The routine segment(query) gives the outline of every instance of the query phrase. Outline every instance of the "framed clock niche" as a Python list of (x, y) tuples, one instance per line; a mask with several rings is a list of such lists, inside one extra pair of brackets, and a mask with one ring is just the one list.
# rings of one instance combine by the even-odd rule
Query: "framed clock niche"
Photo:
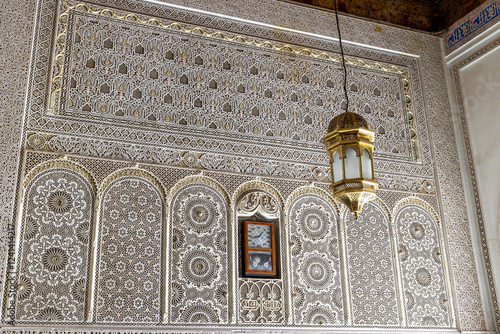
[(277, 266), (277, 260), (275, 225), (273, 222), (254, 221), (243, 221), (243, 257), (243, 273), (245, 277), (272, 278), (276, 278), (278, 273)]

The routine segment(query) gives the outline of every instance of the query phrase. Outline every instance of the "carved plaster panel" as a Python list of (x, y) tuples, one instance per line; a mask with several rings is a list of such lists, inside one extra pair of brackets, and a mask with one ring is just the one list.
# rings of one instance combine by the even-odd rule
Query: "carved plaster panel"
[(53, 166), (34, 175), (27, 185), (22, 228), (22, 249), (20, 253), (20, 275), (18, 279), (16, 318), (18, 322), (54, 323), (81, 322), (85, 318), (88, 290), (88, 278), (89, 245), (92, 233), (94, 193), (95, 189), (85, 177), (74, 170), (60, 166)]
[(163, 206), (163, 200), (158, 188), (145, 179), (134, 176), (124, 176), (113, 181), (104, 189), (101, 206), (101, 216), (99, 236), (98, 271), (96, 285), (96, 295), (95, 320), (100, 323), (120, 323), (139, 324), (158, 323), (160, 319), (160, 313), (162, 285), (162, 274)]
[(398, 209), (394, 218), (398, 246), (399, 262), (405, 300), (404, 307), (406, 311), (407, 321), (410, 326), (428, 326), (432, 327), (449, 326), (451, 320), (449, 302), (450, 298), (447, 287), (448, 284), (443, 265), (444, 259), (439, 228), (435, 219), (428, 210), (417, 204), (408, 204)]
[[(313, 124), (319, 126), (332, 115), (325, 112), (321, 121), (318, 102), (307, 97), (320, 97), (325, 107), (328, 95), (323, 99), (313, 83), (326, 84), (325, 79), (316, 80), (314, 75), (307, 76), (309, 84), (302, 81), (303, 73), (279, 79), (275, 68), (269, 85), (274, 87), (270, 97), (266, 97), (266, 90), (257, 84), (266, 82), (266, 58), (271, 58), (282, 67), (294, 68), (290, 64), (292, 58), (307, 64), (307, 73), (316, 73), (314, 67), (331, 68), (331, 78), (338, 78), (338, 54), (334, 50), (338, 50), (338, 44), (330, 39), (291, 31), (287, 31), (187, 10), (163, 4), (132, 1), (99, 1), (102, 6), (89, 2), (89, 7), (75, 7), (67, 12), (68, 16), (55, 17), (68, 11), (68, 5), (50, 0), (43, 0), (39, 5), (31, 75), (28, 87), (25, 130), (55, 136), (72, 136), (82, 142), (72, 147), (84, 155), (101, 154), (102, 149), (106, 151), (106, 157), (143, 162), (164, 161), (169, 164), (191, 164), (194, 159), (187, 156), (184, 162), (179, 162), (179, 157), (184, 155), (186, 151), (195, 151), (199, 161), (192, 166), (207, 165), (201, 154), (215, 154), (206, 158), (214, 167), (217, 160), (235, 157), (239, 170), (228, 164), (222, 168), (209, 168), (232, 173), (252, 172), (264, 162), (285, 164), (290, 162), (290, 167), (305, 166), (298, 174), (291, 173), (289, 177), (303, 180), (308, 176), (307, 169), (314, 171), (316, 167), (325, 168), (326, 162), (319, 134), (313, 135)], [(386, 184), (393, 185), (408, 177), (414, 177), (398, 190), (411, 191), (416, 188), (415, 179), (426, 180), (432, 183), (436, 192), (437, 203), (443, 203), (435, 210), (441, 213), (444, 229), (451, 249), (450, 256), (459, 318), (463, 329), (484, 329), (484, 322), (477, 285), (477, 275), (473, 258), (464, 204), (463, 192), (456, 160), (456, 150), (447, 97), (438, 38), (383, 26), (384, 34), (373, 33), (375, 26), (352, 18), (342, 18), (347, 40), (397, 51), (390, 52), (346, 42), (346, 48), (350, 75), (356, 77), (366, 75), (384, 79), (389, 91), (379, 89), (380, 97), (375, 92), (374, 81), (366, 80), (368, 90), (359, 84), (351, 90), (353, 96), (365, 92), (374, 96), (372, 100), (386, 103), (376, 117), (380, 123), (389, 122), (390, 126), (382, 126), (385, 132), (380, 143), (386, 145), (386, 149), (379, 147), (380, 157), (375, 165), (378, 171), (391, 177), (381, 177)], [(155, 89), (155, 94), (168, 87), (168, 80), (154, 87), (150, 84), (156, 80), (168, 78), (168, 68), (163, 72), (158, 70), (158, 79), (153, 79), (148, 66), (148, 72), (136, 69), (138, 58), (142, 68), (156, 63), (148, 58), (152, 54), (154, 37), (153, 32), (164, 36), (171, 35), (177, 47), (186, 43), (181, 38), (189, 38), (191, 49), (186, 50), (186, 63), (182, 62), (182, 53), (172, 60), (183, 71), (171, 89), (182, 87), (189, 91), (186, 100), (193, 104), (190, 110), (182, 109), (182, 94), (178, 95), (175, 117), (168, 122), (165, 114), (163, 119), (151, 120), (146, 112), (134, 109), (122, 116), (108, 114), (110, 106), (106, 106), (104, 113), (100, 108), (83, 111), (84, 103), (80, 111), (69, 108), (71, 94), (76, 94), (83, 102), (87, 97), (108, 94), (105, 87), (100, 91), (106, 71), (106, 57), (95, 62), (104, 72), (95, 72), (80, 61), (91, 58), (91, 50), (97, 50), (101, 53), (135, 65), (134, 70), (144, 76), (148, 85), (140, 86), (142, 106), (151, 107), (151, 91)], [(251, 64), (243, 64), (242, 73), (236, 70), (238, 63), (233, 61), (234, 76), (240, 81), (233, 83), (224, 76), (223, 60), (213, 72), (217, 82), (218, 97), (224, 101), (225, 78), (230, 82), (229, 92), (244, 99), (244, 111), (247, 133), (238, 132), (239, 106), (231, 101), (231, 117), (222, 118), (232, 122), (227, 130), (224, 123), (216, 129), (210, 128), (210, 122), (198, 124), (195, 116), (199, 103), (195, 99), (210, 91), (211, 59), (196, 50), (202, 45), (222, 53), (227, 52), (233, 58), (240, 48), (247, 58), (255, 60), (257, 75)], [(293, 27), (326, 36), (330, 35), (331, 18), (306, 9), (299, 16), (290, 4), (282, 3), (279, 10), (262, 11), (259, 21)], [(105, 37), (95, 34), (95, 40), (101, 39), (102, 44), (92, 44), (92, 24), (103, 34), (121, 27), (143, 31), (143, 42), (144, 54), (135, 51), (140, 40), (132, 38), (133, 50), (123, 51), (115, 42), (112, 49), (104, 46)], [(281, 124), (291, 125), (282, 137), (281, 131), (272, 132), (274, 136), (267, 136), (267, 128), (263, 130), (266, 109), (259, 104), (269, 100), (276, 110), (283, 110), (287, 119), (280, 120), (278, 111), (276, 122), (270, 125), (275, 127)], [(246, 1), (238, 13), (227, 12), (228, 8), (224, 4), (207, 1), (192, 5), (206, 10), (244, 17), (255, 10), (256, 5), (274, 5), (274, 3)], [(311, 141), (307, 135), (297, 133), (298, 139), (292, 138), (294, 119), (293, 112), (279, 106), (280, 101), (287, 101), (287, 106), (296, 104), (302, 109), (309, 108), (311, 123), (307, 123), (305, 113), (297, 122), (303, 125), (303, 129), (311, 129)], [(397, 124), (409, 127), (403, 142), (409, 155), (393, 152), (392, 126), (396, 137)], [(400, 123), (391, 121), (386, 105), (390, 106), (398, 100), (403, 110)], [(90, 44), (78, 46), (76, 42), (77, 18), (81, 19), (82, 29), (88, 32), (83, 39)], [(301, 89), (303, 100), (292, 101), (291, 95), (281, 94), (279, 88), (286, 92), (294, 85)], [(70, 154), (71, 144), (54, 140), (53, 147)], [(110, 103), (119, 104), (120, 85), (116, 88), (110, 84), (110, 93), (118, 93), (109, 99)], [(121, 64), (110, 63), (108, 71), (117, 78), (124, 75), (118, 71)], [(99, 80), (99, 90), (93, 84), (85, 86), (87, 77), (92, 73)], [(135, 87), (123, 98), (133, 105), (139, 98), (134, 96)], [(290, 193), (293, 182), (280, 180), (283, 189)], [(133, 73), (127, 71), (126, 84), (134, 86)], [(166, 183), (177, 177), (175, 172), (165, 172)], [(190, 124), (182, 124), (180, 116), (191, 115)], [(256, 159), (250, 163), (251, 169), (242, 168), (246, 163), (242, 158)], [(6, 195), (5, 200), (7, 212), (13, 197)], [(225, 114), (223, 102), (217, 101), (221, 116)], [(150, 147), (160, 147), (162, 155), (157, 156)], [(238, 92), (239, 83), (245, 83), (245, 92)], [(358, 111), (363, 112), (361, 94), (358, 103)], [(212, 100), (201, 99), (203, 109)], [(38, 150), (39, 141), (33, 141), (30, 146)], [(198, 96), (196, 88), (197, 82), (203, 88)], [(279, 82), (288, 78), (287, 85), (280, 86)], [(113, 12), (101, 10), (107, 7), (114, 7)], [(122, 19), (133, 12), (129, 22)], [(186, 75), (187, 84), (181, 82), (182, 75)], [(260, 98), (256, 106), (251, 96)], [(158, 46), (169, 44), (164, 40), (160, 40)], [(166, 110), (153, 111), (153, 117)], [(253, 114), (254, 105), (258, 110), (260, 115)], [(96, 164), (95, 159), (81, 158)], [(199, 52), (203, 65), (196, 59)], [(438, 148), (440, 153), (434, 157), (433, 152)], [(236, 188), (234, 181), (226, 186)], [(334, 88), (339, 86), (338, 80), (334, 80)], [(185, 175), (193, 171), (178, 171)], [(81, 71), (72, 72), (76, 65)], [(78, 81), (75, 88), (71, 79)], [(399, 100), (394, 98), (399, 89)], [(8, 189), (8, 194), (14, 193), (14, 189)], [(112, 145), (108, 142), (119, 143), (124, 145)], [(406, 94), (412, 100), (407, 103)], [(324, 51), (326, 58), (319, 57)], [(200, 137), (207, 139), (199, 143)], [(310, 24), (303, 24), (306, 18)], [(395, 65), (396, 71), (389, 70)], [(400, 116), (395, 113), (393, 120)], [(202, 81), (197, 81), (198, 73)], [(412, 127), (415, 131), (415, 137), (411, 131)], [(429, 142), (429, 134), (434, 142)], [(62, 99), (57, 98), (60, 91)], [(168, 56), (166, 51), (161, 56)], [(254, 83), (258, 90), (253, 90)], [(51, 106), (63, 107), (58, 109)]]
[(228, 274), (229, 270), (228, 251), (228, 206), (225, 198), (218, 190), (203, 183), (189, 183), (174, 193), (172, 200), (172, 214), (170, 230), (170, 254), (171, 268), (169, 277), (170, 285), (170, 318), (172, 323), (188, 324), (192, 323), (205, 324), (227, 323), (229, 318), (229, 281)]
[(397, 288), (397, 276), (395, 258), (395, 253), (389, 216), (379, 204), (372, 202), (365, 204), (357, 221), (347, 209), (343, 215), (344, 219), (346, 240), (346, 252), (349, 287), (349, 294), (352, 316), (354, 325), (376, 324), (394, 326), (401, 325), (400, 305)]
[(298, 325), (310, 325), (321, 326), (342, 325), (345, 321), (345, 298), (343, 284), (343, 272), (341, 265), (343, 254), (338, 231), (339, 227), (335, 208), (323, 198), (315, 194), (305, 194), (296, 198), (289, 207), (288, 214), (288, 221), (290, 232), (292, 293), (294, 323)]

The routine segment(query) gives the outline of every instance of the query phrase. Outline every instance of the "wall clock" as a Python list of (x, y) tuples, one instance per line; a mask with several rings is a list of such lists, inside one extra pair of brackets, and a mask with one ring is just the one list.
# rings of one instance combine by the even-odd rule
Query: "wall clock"
[(276, 277), (276, 255), (274, 229), (274, 224), (266, 222), (258, 222), (244, 221), (244, 250), (245, 272), (245, 276), (250, 277)]

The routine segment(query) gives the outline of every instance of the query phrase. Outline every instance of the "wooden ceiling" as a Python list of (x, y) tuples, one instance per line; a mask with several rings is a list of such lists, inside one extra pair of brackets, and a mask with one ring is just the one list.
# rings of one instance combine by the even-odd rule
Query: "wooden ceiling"
[[(487, 0), (337, 0), (339, 11), (361, 17), (373, 19), (429, 32), (439, 32), (445, 30), (474, 9)], [(306, 4), (327, 9), (334, 9), (334, 0), (288, 0), (292, 2)]]

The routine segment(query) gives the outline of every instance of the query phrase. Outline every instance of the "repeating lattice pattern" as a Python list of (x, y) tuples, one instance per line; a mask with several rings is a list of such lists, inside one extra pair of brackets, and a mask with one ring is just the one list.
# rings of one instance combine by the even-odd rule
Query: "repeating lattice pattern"
[(401, 274), (406, 302), (405, 307), (409, 326), (419, 326), (444, 327), (450, 324), (449, 296), (446, 287), (446, 279), (444, 274), (442, 249), (435, 219), (428, 211), (420, 206), (411, 204), (403, 207), (396, 213), (395, 218)]
[(291, 267), (293, 292), (292, 293), (294, 323), (302, 325), (322, 325), (343, 324), (344, 320), (342, 277), (340, 262), (337, 217), (334, 207), (324, 199), (316, 195), (308, 194), (297, 197), (289, 207), (288, 214), (292, 254)]
[(398, 298), (393, 248), (388, 216), (378, 204), (370, 202), (365, 204), (358, 220), (347, 210), (344, 216), (347, 250), (346, 249), (350, 299), (353, 321), (355, 325), (377, 324), (384, 325), (400, 325)]
[[(126, 23), (78, 12), (71, 16), (74, 20), (68, 24), (68, 58), (72, 59), (66, 70), (68, 86), (63, 88), (61, 113), (77, 116), (93, 115), (122, 122), (135, 121), (168, 125), (183, 128), (209, 130), (213, 133), (230, 132), (252, 141), (256, 138), (281, 139), (288, 143), (304, 142), (312, 148), (319, 148), (327, 125), (342, 101), (341, 76), (337, 63), (307, 56), (288, 55), (246, 46), (223, 43), (216, 39), (195, 38), (174, 30)], [(411, 161), (415, 159), (412, 145), (402, 76), (398, 73), (353, 66), (350, 78), (350, 97), (357, 109), (383, 137), (376, 143), (379, 154)]]
[[(338, 223), (335, 208), (321, 195), (306, 193), (293, 199), (289, 206), (287, 217), (289, 224), (290, 270), (287, 263), (281, 262), (283, 279), (290, 273), (290, 324), (301, 326), (335, 326), (345, 324), (344, 304), (351, 303), (354, 325), (394, 325), (390, 322), (380, 324), (377, 312), (385, 312), (386, 306), (378, 306), (370, 319), (359, 319), (358, 315), (374, 306), (382, 295), (388, 305), (399, 301), (390, 282), (394, 282), (394, 268), (387, 270), (387, 265), (392, 266), (390, 259), (392, 246), (386, 215), (378, 204), (367, 204), (359, 221), (351, 222), (349, 213), (345, 213), (344, 222)], [(238, 293), (233, 295), (228, 277), (229, 268), (228, 253), (231, 233), (226, 220), (229, 209), (221, 191), (195, 180), (208, 179), (204, 176), (193, 180), (172, 194), (170, 242), (171, 277), (166, 280), (169, 287), (170, 324), (220, 324), (229, 321), (230, 299), (236, 297), (240, 324), (283, 324), (287, 319), (285, 315), (287, 302), (282, 279), (238, 279)], [(449, 327), (450, 318), (444, 270), (441, 260), (440, 238), (432, 216), (419, 205), (407, 205), (396, 214), (396, 228), (401, 279), (403, 286), (403, 311), (407, 314), (408, 326)], [(159, 197), (152, 207), (161, 210), (161, 197), (154, 186), (142, 178), (123, 177), (112, 182), (103, 193), (101, 208), (110, 212), (101, 212), (102, 224), (100, 239), (119, 240), (126, 232), (122, 228), (125, 221), (132, 224), (136, 218), (132, 204), (139, 206), (145, 204), (144, 197), (128, 190), (140, 184), (150, 198)], [(118, 275), (125, 268), (119, 260), (133, 251), (128, 246), (140, 241), (126, 235), (122, 250), (115, 249), (113, 244), (100, 248), (101, 272), (97, 281), (97, 313), (103, 313), (103, 289), (113, 287), (113, 282), (103, 283), (103, 269), (115, 264), (112, 281), (123, 279)], [(240, 195), (234, 210), (246, 217), (260, 211), (279, 218), (281, 208), (277, 201), (265, 191), (251, 188)], [(125, 164), (90, 158), (70, 158), (99, 173), (99, 179), (104, 179)], [(179, 168), (152, 166), (145, 166), (171, 187), (192, 172), (179, 173)], [(336, 224), (345, 226), (347, 242), (348, 296), (346, 301), (342, 281), (342, 251)], [(48, 201), (55, 211), (66, 212), (70, 198), (61, 191), (55, 191)], [(291, 196), (304, 183), (273, 179), (278, 190)], [(222, 174), (218, 176), (220, 183), (230, 185), (233, 192), (248, 179), (237, 175)], [(379, 194), (392, 207), (405, 198), (406, 194), (384, 191)], [(52, 158), (51, 154), (30, 153), (27, 162), (31, 165)], [(27, 220), (25, 239), (31, 240), (38, 230), (32, 220)], [(33, 284), (22, 275), (19, 282), (27, 288), (20, 291), (22, 298), (31, 293)], [(122, 297), (107, 293), (114, 307), (121, 306)], [(161, 270), (161, 256), (156, 256), (152, 263), (157, 274)], [(159, 321), (160, 308), (144, 311), (156, 318), (150, 322)], [(80, 239), (88, 231), (77, 227), (70, 232)], [(130, 318), (113, 321), (96, 317), (97, 322), (127, 323)], [(110, 231), (107, 222), (120, 221), (117, 231)], [(85, 280), (78, 280), (74, 287), (85, 290)], [(130, 260), (134, 270), (128, 268), (127, 275), (133, 277), (137, 266)], [(64, 169), (53, 169), (51, 178), (57, 177)], [(56, 251), (48, 248), (48, 256), (59, 256)], [(433, 202), (433, 195), (420, 195)], [(132, 282), (123, 282), (123, 289)], [(158, 283), (155, 292), (162, 291)], [(57, 269), (58, 263), (48, 265)], [(365, 273), (373, 273), (373, 278)]]
[(89, 182), (75, 171), (61, 168), (52, 168), (38, 174), (30, 183), (27, 189), (23, 217), (21, 262), (17, 303), (17, 320), (41, 323), (68, 322), (84, 321), (87, 294), (87, 271), (90, 235), (92, 224), (93, 190)]
[(228, 206), (222, 194), (214, 188), (200, 183), (195, 183), (182, 188), (174, 194), (172, 201), (171, 235), (170, 239), (171, 245), (170, 255), (172, 266), (170, 273), (171, 277), (170, 298), (171, 321), (175, 323), (192, 323), (203, 324), (228, 323), (228, 302), (229, 296), (228, 285), (228, 223)]
[(163, 222), (163, 200), (157, 188), (147, 180), (137, 177), (122, 177), (110, 184), (104, 192), (101, 207), (101, 222), (99, 252), (99, 265), (96, 289), (97, 299), (96, 319), (100, 322), (107, 323), (158, 323), (160, 318), (161, 273)]

